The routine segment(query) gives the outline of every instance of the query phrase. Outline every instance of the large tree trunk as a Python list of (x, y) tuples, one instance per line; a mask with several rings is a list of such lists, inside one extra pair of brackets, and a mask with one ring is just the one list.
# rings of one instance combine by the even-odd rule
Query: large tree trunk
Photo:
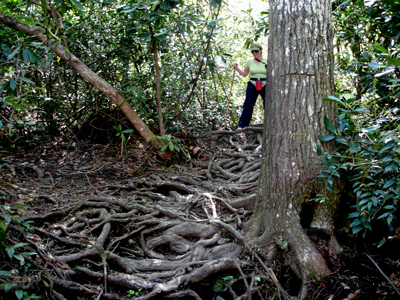
[[(304, 205), (323, 190), (323, 185), (318, 182), (317, 176), (322, 166), (315, 147), (316, 136), (325, 132), (324, 119), (325, 114), (332, 121), (336, 112), (334, 104), (321, 100), (334, 92), (331, 17), (331, 0), (270, 0), (270, 30), (269, 34), (267, 88), (263, 144), (263, 157), (255, 212), (251, 224), (254, 233), (261, 237), (257, 240), (265, 245), (274, 245), (268, 249), (272, 255), (281, 250), (288, 263), (303, 283), (329, 274), (328, 262), (312, 242), (306, 232), (312, 229), (322, 231), (328, 238), (327, 247), (330, 255), (336, 257), (338, 250), (338, 244), (333, 233), (333, 219), (337, 198), (333, 194), (330, 203), (319, 203), (313, 212), (312, 220), (300, 220), (300, 214)], [(302, 228), (305, 223), (308, 228)]]
[(54, 39), (50, 39), (45, 33), (44, 29), (40, 27), (32, 27), (15, 20), (8, 16), (0, 14), (0, 22), (9, 27), (18, 31), (24, 30), (28, 35), (37, 37), (36, 38), (47, 46), (51, 45), (57, 55), (65, 61), (81, 75), (86, 80), (103, 93), (115, 104), (116, 104), (127, 117), (135, 128), (148, 144), (155, 148), (160, 156), (166, 159), (170, 158), (171, 154), (161, 150), (163, 144), (141, 119), (121, 94), (106, 81), (94, 72), (74, 55), (72, 53), (68, 53), (60, 44), (56, 43)]

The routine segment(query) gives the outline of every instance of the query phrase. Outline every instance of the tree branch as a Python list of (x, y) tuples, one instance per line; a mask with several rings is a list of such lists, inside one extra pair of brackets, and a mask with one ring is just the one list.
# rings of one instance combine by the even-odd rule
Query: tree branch
[(161, 140), (160, 141), (137, 114), (122, 95), (106, 81), (93, 71), (74, 55), (65, 49), (61, 44), (50, 38), (45, 34), (45, 30), (41, 27), (37, 26), (35, 27), (24, 24), (6, 15), (0, 14), (0, 23), (1, 23), (8, 27), (18, 31), (25, 31), (27, 35), (34, 36), (46, 46), (52, 48), (54, 52), (80, 74), (83, 78), (108, 97), (128, 118), (135, 128), (148, 144), (155, 148), (163, 159), (170, 159), (171, 154), (161, 150), (161, 148), (164, 144)]

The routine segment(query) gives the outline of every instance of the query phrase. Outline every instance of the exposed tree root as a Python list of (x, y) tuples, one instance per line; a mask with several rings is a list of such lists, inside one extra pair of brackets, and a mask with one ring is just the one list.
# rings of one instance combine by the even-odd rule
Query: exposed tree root
[[(242, 226), (250, 217), (254, 208), (259, 170), (261, 164), (260, 141), (260, 128), (256, 126), (254, 130), (247, 128), (234, 133), (248, 132), (245, 138), (249, 143), (243, 145), (243, 137), (238, 135), (222, 137), (225, 148), (210, 155), (208, 166), (190, 175), (185, 174), (169, 177), (159, 174), (144, 178), (129, 178), (120, 184), (104, 185), (92, 185), (93, 179), (87, 176), (104, 170), (113, 165), (108, 163), (88, 173), (76, 172), (64, 172), (69, 177), (83, 175), (97, 194), (83, 197), (66, 205), (60, 205), (55, 197), (50, 195), (38, 196), (54, 205), (54, 209), (49, 211), (30, 211), (28, 218), (36, 222), (29, 236), (20, 232), (28, 244), (26, 250), (38, 253), (32, 263), (42, 270), (50, 293), (54, 299), (69, 299), (69, 295), (88, 297), (95, 299), (123, 299), (128, 295), (137, 299), (191, 298), (202, 299), (202, 289), (197, 287), (211, 277), (222, 276), (221, 287), (215, 291), (215, 295), (223, 293), (232, 299), (265, 299), (277, 294), (280, 299), (290, 299), (268, 263), (272, 257), (265, 249), (261, 252), (252, 248), (241, 233)], [(221, 274), (235, 274), (228, 276)]]
[[(29, 237), (21, 232), (28, 244), (26, 248), (37, 253), (34, 263), (43, 270), (45, 280), (49, 286), (54, 299), (68, 298), (71, 293), (96, 299), (122, 299), (130, 291), (137, 299), (172, 298), (189, 297), (201, 300), (201, 290), (187, 288), (205, 281), (213, 275), (222, 274), (225, 270), (237, 275), (226, 281), (223, 290), (238, 299), (251, 299), (254, 294), (267, 293), (262, 282), (274, 285), (281, 295), (286, 295), (273, 273), (251, 249), (239, 231), (254, 207), (255, 193), (260, 165), (259, 138), (249, 133), (248, 139), (253, 142), (244, 146), (240, 137), (225, 139), (226, 149), (214, 153), (207, 168), (192, 176), (182, 174), (169, 178), (159, 174), (145, 179), (130, 179), (127, 184), (102, 186), (93, 186), (92, 181), (88, 176), (112, 166), (108, 163), (92, 172), (66, 172), (67, 177), (84, 175), (89, 184), (97, 190), (101, 196), (85, 197), (66, 206), (59, 205), (55, 196), (39, 195), (43, 199), (48, 201), (56, 207), (47, 213), (31, 211), (28, 219), (36, 221)], [(243, 261), (247, 252), (259, 259), (251, 263)], [(257, 126), (255, 132), (261, 131)], [(274, 294), (270, 288), (268, 293)]]

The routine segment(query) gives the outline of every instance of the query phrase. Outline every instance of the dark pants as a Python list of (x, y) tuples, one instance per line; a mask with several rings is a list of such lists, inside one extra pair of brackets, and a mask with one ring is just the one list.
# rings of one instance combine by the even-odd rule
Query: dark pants
[(249, 126), (252, 117), (253, 111), (254, 106), (259, 95), (262, 97), (263, 101), (263, 106), (265, 109), (265, 93), (266, 85), (263, 87), (261, 91), (257, 91), (255, 86), (250, 82), (248, 82), (246, 92), (246, 98), (244, 102), (241, 115), (238, 126), (239, 127), (243, 128)]

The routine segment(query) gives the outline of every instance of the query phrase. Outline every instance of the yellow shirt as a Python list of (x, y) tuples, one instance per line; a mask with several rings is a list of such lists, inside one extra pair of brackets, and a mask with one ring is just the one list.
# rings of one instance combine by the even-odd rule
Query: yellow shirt
[[(246, 66), (247, 67), (249, 68), (250, 74), (250, 78), (257, 78), (266, 79), (266, 69), (264, 64), (260, 62), (259, 64), (253, 59), (251, 59), (247, 61)], [(267, 59), (263, 59), (262, 62), (267, 63)]]

